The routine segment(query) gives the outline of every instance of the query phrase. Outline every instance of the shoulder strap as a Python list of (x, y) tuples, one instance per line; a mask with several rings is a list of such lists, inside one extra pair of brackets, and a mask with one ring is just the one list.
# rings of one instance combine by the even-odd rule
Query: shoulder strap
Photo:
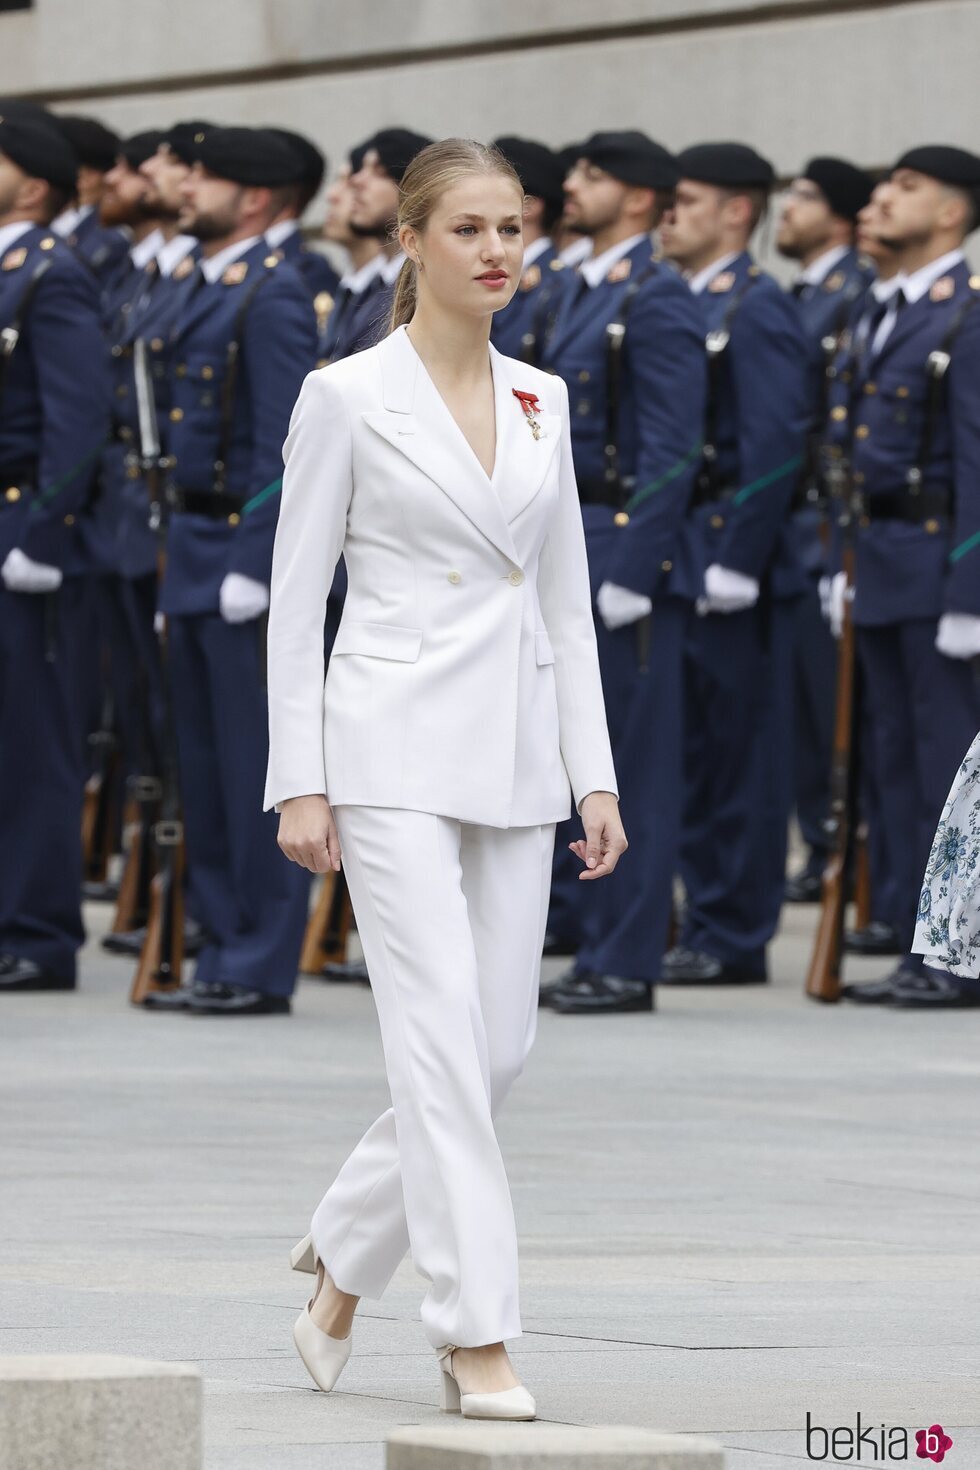
[(236, 314), (226, 352), (225, 370), (221, 402), (221, 420), (218, 456), (214, 464), (214, 493), (224, 493), (227, 487), (226, 482), (227, 460), (230, 448), (233, 425), (235, 392), (238, 378), (241, 351), (247, 315), (258, 292), (271, 275), (271, 270), (267, 270), (254, 281), (244, 295)]
[(918, 451), (915, 461), (906, 472), (906, 482), (910, 496), (921, 492), (937, 423), (945, 395), (946, 378), (952, 359), (952, 348), (967, 316), (977, 303), (977, 293), (971, 290), (950, 324), (938, 348), (931, 352), (926, 360), (927, 396)]
[(622, 488), (619, 461), (619, 408), (621, 384), (622, 352), (630, 310), (642, 285), (657, 272), (657, 263), (651, 260), (647, 266), (628, 286), (620, 300), (618, 310), (605, 325), (606, 351), (606, 410), (603, 477), (606, 484), (614, 488)]
[(753, 283), (758, 279), (758, 275), (749, 275), (740, 290), (731, 297), (720, 326), (708, 332), (705, 339), (705, 347), (707, 358), (707, 386), (704, 443), (702, 453), (702, 465), (698, 480), (699, 498), (712, 496), (717, 488), (717, 427), (723, 358), (728, 348), (736, 314)]
[(12, 321), (0, 333), (0, 405), (1, 407), (11, 359), (20, 339), (29, 309), (42, 279), (53, 263), (50, 257), (46, 257), (39, 262), (17, 304)]

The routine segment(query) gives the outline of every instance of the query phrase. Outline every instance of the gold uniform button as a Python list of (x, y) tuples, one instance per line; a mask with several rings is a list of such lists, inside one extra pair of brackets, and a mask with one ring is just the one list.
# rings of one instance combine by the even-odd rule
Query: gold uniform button
[(865, 384), (863, 390), (865, 395), (871, 396), (877, 393), (877, 385), (873, 382), (869, 382)]
[(870, 430), (869, 426), (865, 424), (860, 424), (855, 430), (855, 438), (862, 440), (869, 438)]
[(187, 366), (184, 362), (176, 365), (175, 370), (175, 375), (178, 377), (184, 377), (187, 372)]
[(847, 417), (847, 411), (846, 407), (840, 406), (835, 406), (831, 413), (831, 418), (835, 421), (839, 422), (845, 420)]
[(509, 573), (508, 580), (510, 584), (516, 587), (522, 585), (524, 578), (524, 574), (518, 569), (514, 569)]
[(5, 499), (7, 502), (14, 503), (18, 501), (21, 497), (21, 492), (19, 487), (9, 487), (5, 492)]
[(214, 368), (209, 365), (205, 365), (201, 370), (202, 378), (209, 380), (214, 378)]
[(668, 559), (663, 561), (661, 565), (661, 570), (666, 573), (669, 573), (672, 569), (673, 565), (672, 561)]
[(718, 530), (723, 528), (725, 523), (723, 516), (716, 514), (711, 516), (709, 523), (712, 529)]
[(896, 388), (896, 396), (903, 398), (908, 398), (910, 389), (906, 386), (902, 385)]
[(578, 381), (582, 382), (586, 382), (590, 381), (590, 371), (583, 369), (578, 374)]
[(39, 248), (43, 250), (48, 251), (55, 248), (56, 240), (54, 237), (48, 236), (39, 242)]
[(157, 352), (162, 351), (164, 346), (164, 342), (162, 338), (156, 337), (150, 340), (150, 346), (152, 351)]
[(576, 409), (577, 413), (584, 416), (589, 413), (591, 409), (591, 403), (587, 400), (580, 400), (577, 404)]
[(73, 514), (69, 513), (64, 516), (64, 525), (71, 527), (75, 522), (75, 518)]
[(938, 520), (931, 518), (925, 521), (924, 526), (925, 531), (930, 534), (935, 534), (940, 530), (940, 525)]
[(458, 584), (461, 580), (461, 573), (457, 570), (451, 570), (448, 574), (448, 581), (453, 584)]
[(178, 422), (182, 421), (184, 414), (183, 409), (176, 407), (169, 412), (169, 417), (172, 422)]
[(627, 525), (629, 522), (629, 515), (624, 511), (620, 511), (614, 514), (614, 524), (621, 527)]
[(129, 466), (126, 471), (128, 479), (135, 480), (140, 479), (140, 471), (138, 466), (134, 464)]
[(241, 516), (236, 512), (231, 512), (227, 518), (227, 523), (232, 527), (237, 526), (240, 522)]

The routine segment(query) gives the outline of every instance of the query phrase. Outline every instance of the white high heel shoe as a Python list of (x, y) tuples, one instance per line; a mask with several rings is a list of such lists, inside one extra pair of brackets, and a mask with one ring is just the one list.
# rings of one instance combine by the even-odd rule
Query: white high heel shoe
[(321, 1390), (328, 1392), (332, 1390), (341, 1372), (349, 1359), (352, 1347), (352, 1331), (343, 1339), (336, 1339), (315, 1324), (310, 1314), (310, 1310), (324, 1284), (325, 1274), (322, 1264), (314, 1255), (314, 1268), (318, 1276), (316, 1290), (295, 1323), (293, 1330), (294, 1341), (300, 1356), (314, 1381)]
[(293, 1247), (290, 1253), (290, 1263), (293, 1270), (315, 1274), (317, 1270), (316, 1257), (311, 1234), (307, 1235)]
[(536, 1418), (536, 1404), (530, 1392), (522, 1385), (499, 1391), (478, 1393), (463, 1393), (452, 1369), (452, 1355), (457, 1345), (447, 1344), (436, 1349), (441, 1367), (441, 1411), (447, 1413), (461, 1413), (464, 1418), (531, 1421)]

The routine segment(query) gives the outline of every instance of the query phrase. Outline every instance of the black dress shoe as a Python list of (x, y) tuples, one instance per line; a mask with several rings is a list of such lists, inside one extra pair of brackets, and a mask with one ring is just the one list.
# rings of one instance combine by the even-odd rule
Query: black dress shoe
[[(135, 958), (139, 957), (146, 939), (146, 927), (141, 927), (134, 930), (107, 934), (101, 941), (102, 947), (108, 952)], [(185, 923), (184, 932), (183, 950), (185, 957), (191, 958), (199, 954), (207, 939), (201, 926), (189, 920)]]
[(953, 975), (931, 971), (908, 973), (901, 979), (895, 979), (893, 1008), (945, 1009), (954, 1008), (980, 1008), (980, 991), (975, 983), (963, 982)]
[(58, 991), (75, 990), (76, 980), (58, 976), (27, 959), (10, 954), (2, 954), (0, 958), (0, 991)]
[(645, 982), (625, 977), (595, 973), (578, 985), (563, 989), (553, 998), (552, 1007), (557, 1014), (602, 1014), (654, 1010), (653, 987)]
[(556, 980), (539, 988), (539, 996), (538, 1003), (539, 1007), (547, 1007), (551, 1005), (558, 994), (570, 989), (573, 990), (589, 981), (596, 972), (585, 969), (579, 969), (574, 966), (559, 975)]
[(784, 889), (784, 900), (790, 903), (807, 903), (820, 902), (822, 895), (822, 877), (825, 860), (823, 855), (811, 854), (804, 868), (795, 874), (787, 878)]
[(188, 1009), (192, 1015), (257, 1015), (288, 1014), (291, 1009), (290, 998), (270, 995), (264, 992), (220, 984), (213, 984), (199, 989), (196, 985), (192, 991)]
[(366, 984), (370, 984), (367, 968), (363, 960), (345, 962), (329, 962), (325, 964), (320, 972), (320, 977), (326, 980), (334, 982), (356, 982)]
[(858, 955), (875, 957), (895, 955), (903, 953), (903, 948), (893, 927), (883, 922), (873, 920), (864, 928), (846, 931), (844, 938), (844, 951)]
[(665, 955), (662, 964), (660, 984), (698, 984), (705, 985), (767, 983), (766, 974), (735, 965), (727, 965), (715, 957), (704, 952), (677, 946)]
[(81, 898), (87, 902), (99, 902), (114, 903), (118, 900), (119, 892), (119, 883), (104, 881), (83, 881), (81, 888)]
[(579, 947), (577, 942), (566, 938), (562, 935), (549, 932), (545, 934), (542, 952), (543, 958), (573, 958)]
[(182, 985), (170, 990), (150, 991), (142, 1001), (143, 1008), (150, 1010), (164, 1012), (183, 1011), (189, 1008), (190, 1000), (195, 988), (190, 985)]
[(874, 981), (846, 984), (841, 987), (840, 998), (854, 1001), (860, 1004), (879, 1005), (891, 1005), (895, 998), (896, 987), (903, 984), (908, 980), (917, 980), (922, 972), (906, 969), (900, 966), (886, 976)]

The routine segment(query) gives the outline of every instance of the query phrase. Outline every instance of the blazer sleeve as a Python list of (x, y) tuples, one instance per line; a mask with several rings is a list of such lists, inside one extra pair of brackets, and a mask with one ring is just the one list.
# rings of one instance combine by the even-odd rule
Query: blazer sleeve
[(561, 755), (567, 770), (577, 813), (585, 795), (601, 789), (619, 796), (608, 733), (591, 602), (589, 575), (584, 531), (573, 463), (567, 386), (561, 378), (555, 378), (560, 391), (561, 432), (558, 506), (541, 549), (537, 585), (542, 615), (554, 652)]
[(351, 435), (343, 398), (326, 369), (306, 376), (293, 410), (283, 450), (284, 474), (273, 550), (267, 644), (267, 679), (269, 714), (269, 756), (263, 811), (297, 795), (326, 794), (323, 742), (324, 632), (327, 599), (343, 546), (353, 485)]

